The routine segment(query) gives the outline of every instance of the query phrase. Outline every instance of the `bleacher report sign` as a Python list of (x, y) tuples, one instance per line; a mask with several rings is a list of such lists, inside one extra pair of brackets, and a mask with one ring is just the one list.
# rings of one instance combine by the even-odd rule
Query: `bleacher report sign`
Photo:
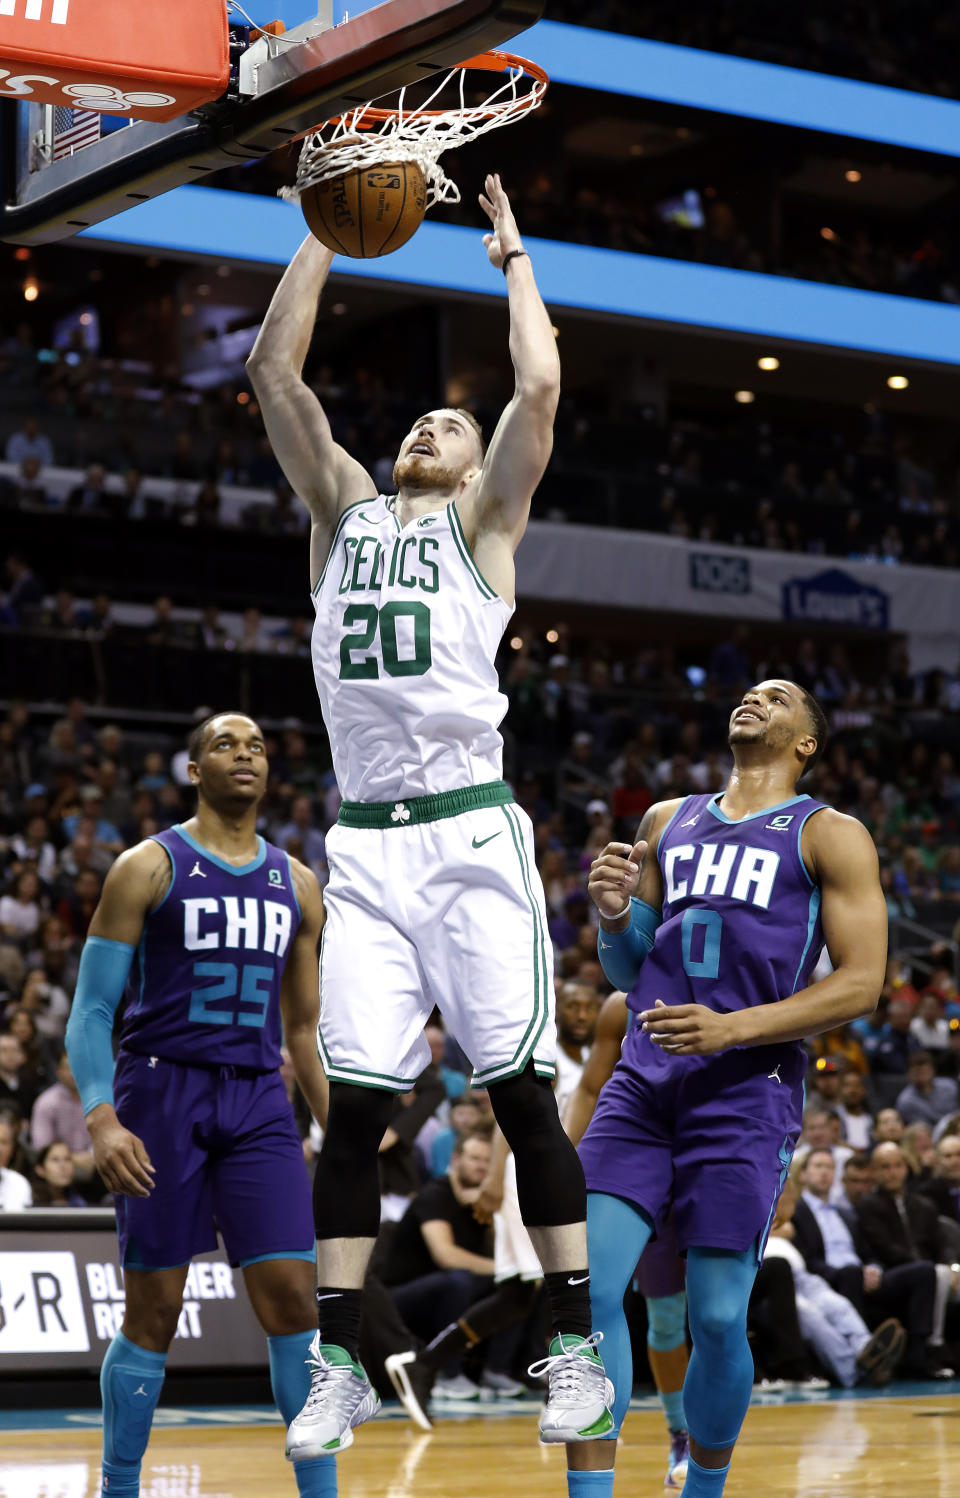
[[(109, 1343), (122, 1323), (124, 1307), (123, 1281), (118, 1265), (115, 1234), (107, 1230), (88, 1232), (7, 1229), (5, 1224), (0, 1241), (0, 1376), (9, 1372), (98, 1368)], [(169, 1359), (169, 1367), (264, 1367), (267, 1361), (265, 1339), (251, 1311), (240, 1271), (231, 1270), (221, 1251), (196, 1260), (189, 1270), (181, 1316)]]

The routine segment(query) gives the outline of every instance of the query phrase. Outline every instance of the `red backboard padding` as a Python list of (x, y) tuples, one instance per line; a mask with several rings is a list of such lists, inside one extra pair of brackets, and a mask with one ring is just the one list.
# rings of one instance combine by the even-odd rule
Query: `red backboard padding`
[(229, 54), (226, 0), (109, 0), (0, 0), (0, 96), (158, 121), (170, 120), (219, 97), (228, 88)]

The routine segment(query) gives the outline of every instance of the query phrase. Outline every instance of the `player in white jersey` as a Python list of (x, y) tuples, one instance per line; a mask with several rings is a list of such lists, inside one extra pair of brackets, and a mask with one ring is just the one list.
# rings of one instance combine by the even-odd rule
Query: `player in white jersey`
[(380, 1219), (376, 1159), (396, 1092), (408, 1090), (430, 1058), (422, 1027), (435, 1004), (472, 1062), (516, 1158), (520, 1206), (545, 1273), (553, 1320), (549, 1398), (540, 1422), (543, 1441), (591, 1440), (611, 1427), (612, 1390), (591, 1334), (582, 1168), (560, 1125), (551, 1085), (555, 1054), (552, 967), (543, 892), (536, 872), (531, 825), (502, 780), (499, 725), (506, 707), (493, 660), (514, 603), (514, 554), (526, 528), (531, 500), (549, 459), (560, 383), (556, 341), (507, 197), (497, 177), (489, 176), (479, 202), (492, 223), (484, 241), (490, 262), (506, 276), (515, 390), (487, 449), (471, 415), (443, 407), (418, 418), (402, 444), (394, 472), (397, 495), (379, 498), (365, 469), (335, 442), (319, 401), (301, 377), (332, 255), (308, 237), (279, 285), (248, 365), (276, 456), (310, 511), (314, 670), (344, 804), (328, 837), (327, 923), (322, 947), (320, 1049), (332, 1085), (329, 1120), (315, 1180), (319, 1332), (311, 1397), (288, 1431), (288, 1454), (296, 1461), (343, 1448), (377, 1403), (357, 1356), (361, 1287)]

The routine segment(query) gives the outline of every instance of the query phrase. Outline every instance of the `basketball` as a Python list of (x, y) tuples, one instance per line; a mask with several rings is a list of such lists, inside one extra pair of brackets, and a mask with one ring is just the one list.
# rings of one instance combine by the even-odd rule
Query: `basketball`
[(302, 195), (301, 204), (308, 226), (315, 237), (328, 248), (354, 258), (373, 258), (392, 252), (407, 242), (420, 226), (426, 211), (427, 192), (423, 172), (415, 162), (409, 161), (358, 168), (310, 187)]

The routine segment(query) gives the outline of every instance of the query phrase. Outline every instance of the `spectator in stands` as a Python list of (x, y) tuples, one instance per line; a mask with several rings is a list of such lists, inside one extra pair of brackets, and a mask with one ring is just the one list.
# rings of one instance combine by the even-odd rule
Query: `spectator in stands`
[(220, 524), (220, 514), (222, 502), (220, 493), (215, 482), (208, 480), (202, 483), (191, 506), (181, 510), (179, 517), (181, 525), (201, 528), (211, 528)]
[(74, 1208), (87, 1206), (83, 1196), (73, 1188), (76, 1171), (73, 1155), (67, 1143), (60, 1138), (50, 1142), (41, 1152), (34, 1165), (32, 1176), (32, 1206), (37, 1207)]
[(935, 992), (925, 991), (919, 1001), (915, 1015), (910, 1024), (910, 1033), (917, 1045), (937, 1058), (939, 1054), (949, 1050), (950, 1040), (949, 1024), (943, 1014), (940, 999)]
[(878, 1110), (874, 1125), (874, 1145), (887, 1141), (899, 1143), (902, 1141), (905, 1126), (902, 1118), (896, 1108), (889, 1107)]
[(869, 1153), (858, 1151), (845, 1162), (842, 1175), (842, 1190), (835, 1194), (835, 1203), (844, 1215), (845, 1219), (848, 1223), (852, 1221), (859, 1201), (873, 1189), (874, 1180)]
[(906, 1347), (906, 1333), (898, 1321), (888, 1320), (872, 1336), (861, 1316), (846, 1298), (831, 1287), (821, 1276), (810, 1273), (794, 1240), (793, 1220), (798, 1196), (792, 1183), (788, 1178), (779, 1200), (764, 1258), (783, 1257), (790, 1266), (794, 1281), (797, 1314), (804, 1340), (812, 1346), (823, 1365), (843, 1387), (851, 1388), (860, 1381), (882, 1386), (889, 1381)]
[(819, 1057), (809, 1070), (807, 1076), (807, 1090), (808, 1098), (810, 1106), (819, 1101), (829, 1112), (837, 1112), (840, 1100), (842, 1084), (847, 1072), (845, 1057), (840, 1056), (827, 1055)]
[(869, 1057), (873, 1073), (891, 1075), (906, 1075), (910, 1053), (915, 1048), (910, 1033), (912, 1014), (911, 1005), (904, 999), (898, 998), (890, 1001), (887, 1007), (887, 1015), (882, 1035)]
[(7, 1118), (0, 1116), (0, 1211), (20, 1211), (30, 1206), (32, 1197), (29, 1181), (15, 1166), (21, 1162), (15, 1130)]
[(107, 515), (109, 502), (106, 487), (106, 470), (101, 463), (93, 463), (87, 469), (83, 482), (75, 486), (68, 495), (66, 505), (68, 510), (92, 514)]
[(29, 624), (37, 618), (43, 601), (43, 590), (42, 585), (25, 559), (18, 553), (11, 553), (6, 557), (5, 568), (8, 584), (4, 609), (6, 618), (1, 621), (16, 626)]
[(820, 1276), (854, 1305), (869, 1326), (893, 1314), (908, 1330), (908, 1342), (903, 1371), (922, 1378), (931, 1376), (932, 1370), (927, 1345), (933, 1326), (936, 1275), (933, 1262), (902, 1264), (884, 1271), (878, 1263), (870, 1261), (860, 1240), (859, 1218), (846, 1215), (846, 1209), (833, 1204), (834, 1166), (829, 1150), (813, 1149), (805, 1159), (800, 1172), (802, 1195), (794, 1216), (795, 1241), (810, 1272)]
[(88, 616), (83, 620), (83, 626), (94, 638), (103, 639), (110, 635), (115, 627), (112, 602), (108, 594), (101, 592), (92, 597)]
[(909, 1185), (911, 1189), (932, 1177), (936, 1163), (936, 1153), (930, 1125), (924, 1121), (917, 1121), (905, 1127), (903, 1139), (900, 1145), (909, 1169)]
[[(47, 968), (33, 965), (26, 973), (23, 979), (18, 1002), (30, 1014), (43, 1041), (49, 1046), (62, 1040), (69, 1014), (70, 1002), (66, 989), (59, 983), (53, 981)], [(65, 963), (64, 980), (72, 993), (77, 965)], [(30, 953), (30, 961), (34, 962), (45, 953), (55, 962), (57, 954), (49, 947)], [(51, 916), (44, 924), (43, 932), (52, 927), (62, 929), (62, 922)]]
[(13, 433), (5, 443), (4, 458), (7, 463), (19, 466), (25, 458), (33, 458), (42, 467), (52, 466), (55, 460), (52, 442), (40, 429), (37, 417), (31, 414), (25, 417), (22, 427)]
[(923, 1121), (933, 1127), (942, 1119), (960, 1110), (960, 1090), (955, 1080), (936, 1076), (933, 1056), (928, 1050), (917, 1050), (909, 1058), (907, 1084), (897, 1097), (896, 1107), (905, 1124)]
[(50, 503), (48, 491), (42, 477), (42, 467), (35, 457), (24, 457), (19, 465), (18, 472), (12, 486), (13, 502), (20, 510), (35, 507), (44, 508)]
[(275, 840), (280, 847), (287, 849), (291, 839), (297, 839), (301, 850), (298, 856), (313, 870), (321, 884), (325, 885), (329, 876), (327, 865), (324, 833), (316, 826), (312, 800), (306, 796), (295, 796), (290, 807), (290, 820), (278, 829)]
[[(382, 1276), (404, 1321), (416, 1335), (427, 1341), (456, 1320), (491, 1288), (494, 1268), (490, 1230), (476, 1221), (472, 1208), (490, 1166), (491, 1150), (488, 1140), (468, 1135), (454, 1151), (447, 1177), (432, 1181), (417, 1194), (398, 1226)], [(434, 1397), (478, 1397), (479, 1389), (462, 1375), (459, 1358), (434, 1387)]]
[(16, 833), (11, 840), (11, 847), (20, 865), (34, 869), (42, 885), (49, 886), (54, 876), (56, 868), (56, 851), (53, 844), (49, 839), (49, 828), (45, 816), (35, 816), (27, 821), (22, 832)]
[(153, 617), (146, 626), (145, 635), (147, 644), (155, 647), (186, 646), (192, 642), (193, 630), (188, 622), (175, 617), (171, 597), (162, 595), (155, 599)]
[(269, 651), (270, 643), (266, 635), (260, 610), (254, 607), (250, 607), (243, 611), (241, 632), (237, 640), (236, 649), (242, 652), (261, 653)]
[(305, 659), (309, 658), (311, 653), (311, 634), (312, 626), (309, 620), (301, 616), (294, 616), (273, 635), (273, 648), (277, 654), (298, 657)]
[(919, 1184), (918, 1189), (934, 1204), (939, 1216), (960, 1222), (960, 1137), (953, 1134), (943, 1135), (936, 1146), (936, 1164), (933, 1176)]
[(845, 1142), (855, 1151), (869, 1150), (873, 1135), (873, 1118), (866, 1105), (866, 1087), (862, 1074), (850, 1070), (842, 1079), (840, 1101), (835, 1108), (842, 1122)]
[(93, 916), (100, 895), (101, 877), (94, 868), (81, 868), (73, 881), (71, 889), (58, 903), (56, 912), (67, 928), (77, 938), (85, 938), (88, 926)]
[(216, 604), (207, 604), (202, 611), (199, 633), (199, 642), (206, 650), (220, 650), (234, 648), (235, 642), (230, 632), (220, 619), (220, 610)]
[(0, 897), (0, 931), (6, 938), (23, 946), (37, 933), (40, 923), (42, 910), (40, 881), (36, 872), (31, 868), (26, 868), (17, 877), (11, 891)]
[(461, 1095), (451, 1100), (449, 1113), (450, 1121), (449, 1126), (438, 1131), (432, 1140), (430, 1154), (430, 1173), (432, 1177), (446, 1176), (458, 1141), (472, 1135), (482, 1135), (483, 1112), (478, 1102), (466, 1089)]
[(32, 1111), (30, 1126), (31, 1141), (34, 1148), (41, 1151), (54, 1140), (63, 1139), (70, 1149), (77, 1180), (90, 1181), (94, 1173), (94, 1161), (92, 1143), (86, 1127), (83, 1108), (66, 1052), (64, 1050), (58, 1059), (56, 1071), (57, 1081), (38, 1096)]
[(945, 1316), (948, 1296), (960, 1290), (960, 1269), (951, 1268), (946, 1261), (950, 1258), (935, 1205), (921, 1193), (906, 1190), (909, 1168), (903, 1149), (888, 1141), (876, 1147), (871, 1157), (876, 1183), (873, 1191), (859, 1203), (857, 1214), (863, 1242), (869, 1256), (886, 1270), (931, 1265), (945, 1292), (937, 1295), (929, 1340), (932, 1367), (937, 1377), (953, 1377), (953, 1370), (945, 1367), (943, 1352)]
[(826, 1108), (820, 1101), (812, 1100), (804, 1111), (801, 1143), (808, 1151), (806, 1158), (815, 1150), (825, 1150), (829, 1152), (834, 1163), (834, 1176), (837, 1194), (842, 1190), (841, 1177), (844, 1165), (854, 1152), (849, 1146), (835, 1142), (833, 1127), (841, 1122), (836, 1110)]
[[(32, 1086), (36, 1095), (52, 1081), (53, 1068), (48, 1044), (41, 1035), (34, 1016), (29, 1007), (21, 1003), (12, 1005), (4, 1011), (3, 1019), (4, 1033), (14, 1036), (20, 1043), (25, 1059), (21, 1074)], [(21, 1110), (26, 1114), (31, 1110), (23, 1105)]]
[(938, 892), (941, 899), (960, 903), (960, 843), (942, 849), (938, 860), (937, 869)]
[(63, 833), (70, 839), (76, 835), (84, 818), (92, 824), (92, 835), (94, 843), (114, 856), (123, 851), (124, 844), (118, 827), (104, 815), (104, 793), (99, 784), (90, 783), (81, 787), (79, 794), (81, 810), (63, 819)]
[[(33, 968), (42, 969), (49, 982), (67, 993), (73, 992), (79, 960), (77, 946), (63, 919), (51, 914), (42, 922), (39, 933), (39, 943), (28, 959), (28, 965)], [(38, 1017), (38, 1026), (45, 1037), (49, 1033)]]
[(29, 1116), (40, 1089), (36, 1080), (30, 1077), (27, 1067), (27, 1057), (20, 1040), (13, 1033), (0, 1033), (0, 1103), (14, 1103), (24, 1117)]
[(708, 669), (710, 679), (724, 695), (736, 691), (746, 684), (752, 670), (748, 648), (750, 633), (746, 625), (737, 625), (729, 640), (723, 640), (714, 648)]

